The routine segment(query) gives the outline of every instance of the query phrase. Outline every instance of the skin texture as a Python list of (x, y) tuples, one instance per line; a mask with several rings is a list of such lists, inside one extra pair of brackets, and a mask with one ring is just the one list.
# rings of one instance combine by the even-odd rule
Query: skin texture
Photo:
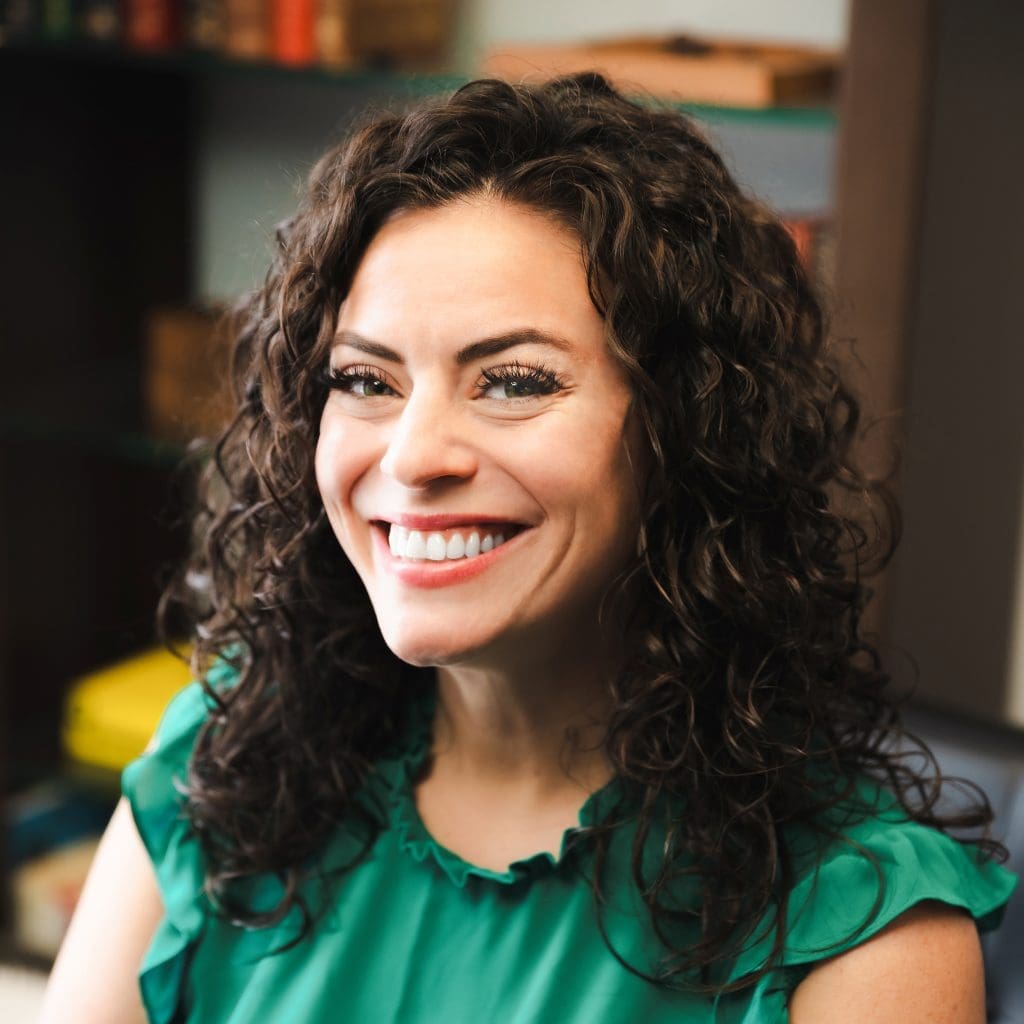
[[(323, 412), (316, 462), (317, 483), (335, 535), (365, 584), (386, 642), (398, 657), (417, 666), (437, 666), (440, 698), (432, 771), (417, 794), (425, 822), (453, 849), (503, 868), (522, 853), (555, 847), (588, 793), (610, 776), (601, 752), (576, 750), (566, 766), (562, 739), (572, 725), (597, 747), (606, 681), (618, 653), (610, 639), (617, 631), (599, 622), (599, 598), (637, 544), (638, 515), (627, 380), (606, 348), (604, 323), (590, 300), (578, 241), (570, 232), (532, 210), (481, 197), (436, 208), (393, 215), (371, 242), (340, 312), (338, 329), (385, 345), (403, 359), (401, 364), (339, 343), (330, 356), (335, 372), (357, 367), (366, 375), (354, 391), (333, 390)], [(427, 591), (397, 580), (373, 544), (370, 520), (401, 513), (488, 514), (529, 525), (512, 553), (470, 580)], [(459, 366), (455, 355), (468, 344), (522, 327), (545, 331), (569, 342), (569, 350), (530, 343)], [(481, 384), (481, 372), (510, 365), (541, 365), (558, 376), (559, 390), (527, 398), (505, 384)], [(507, 813), (486, 850), (465, 826), (467, 807), (498, 805)]]
[(980, 943), (975, 923), (965, 911), (933, 901), (925, 901), (907, 911), (867, 942), (816, 967), (795, 990), (790, 1001), (790, 1024), (981, 1024), (985, 1019), (984, 975)]

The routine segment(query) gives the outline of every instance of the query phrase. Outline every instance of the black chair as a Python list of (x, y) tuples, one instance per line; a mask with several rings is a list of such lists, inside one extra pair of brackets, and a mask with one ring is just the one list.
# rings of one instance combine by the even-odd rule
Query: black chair
[[(1011, 856), (1005, 867), (1024, 876), (1024, 732), (968, 719), (954, 713), (916, 707), (904, 712), (905, 726), (928, 744), (938, 760), (944, 775), (966, 778), (984, 788), (996, 815), (992, 834), (1007, 846)], [(1001, 928), (982, 937), (986, 969), (987, 1001), (987, 1021), (991, 1024), (1024, 1024), (1024, 885), (1023, 881), (1010, 899)], [(956, 807), (954, 787), (945, 798)]]

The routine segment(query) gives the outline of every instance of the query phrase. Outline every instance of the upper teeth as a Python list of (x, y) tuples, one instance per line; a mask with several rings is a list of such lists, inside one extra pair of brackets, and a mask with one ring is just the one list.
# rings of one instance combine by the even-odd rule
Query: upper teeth
[(410, 530), (395, 524), (391, 524), (389, 534), (390, 550), (395, 557), (407, 559), (441, 561), (450, 559), (469, 558), (489, 551), (505, 542), (504, 533), (488, 533), (474, 527), (467, 527), (455, 532), (451, 531), (425, 533), (420, 531)]

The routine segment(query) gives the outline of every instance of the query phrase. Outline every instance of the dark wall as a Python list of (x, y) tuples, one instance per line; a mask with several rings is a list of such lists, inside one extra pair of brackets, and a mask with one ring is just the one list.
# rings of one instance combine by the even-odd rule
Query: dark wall
[(909, 359), (908, 434), (904, 482), (906, 535), (894, 569), (892, 638), (911, 652), (920, 664), (922, 693), (930, 699), (998, 719), (1006, 707), (1015, 596), (1021, 564), (1024, 379), (1024, 133), (1020, 129), (1024, 82), (1024, 6), (1005, 2), (975, 4), (946, 0), (939, 5), (926, 144), (923, 220), (919, 242), (918, 277)]
[(144, 316), (155, 305), (186, 300), (191, 278), (189, 89), (178, 75), (113, 66), (97, 60), (0, 51), (0, 353), (0, 556), (3, 621), (0, 634), (0, 722), (9, 785), (34, 776), (55, 760), (60, 700), (71, 677), (149, 641), (160, 568), (181, 548), (181, 539), (160, 519), (171, 513), (169, 465), (139, 440), (142, 430), (140, 374)]

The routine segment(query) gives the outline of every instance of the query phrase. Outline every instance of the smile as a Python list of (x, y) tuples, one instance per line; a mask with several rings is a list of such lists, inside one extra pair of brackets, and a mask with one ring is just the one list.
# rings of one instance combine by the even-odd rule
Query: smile
[(471, 525), (445, 530), (428, 532), (408, 529), (398, 524), (390, 524), (388, 539), (391, 552), (396, 558), (413, 561), (433, 561), (437, 562), (476, 558), (503, 544), (523, 528), (510, 523), (499, 526), (494, 524), (477, 526)]
[[(484, 573), (498, 561), (503, 561), (506, 551), (516, 547), (534, 531), (523, 525), (509, 523), (467, 524), (443, 530), (415, 530), (378, 520), (371, 531), (379, 564), (388, 574), (402, 583), (417, 588), (433, 589), (467, 582)], [(462, 555), (457, 554), (461, 543)]]

